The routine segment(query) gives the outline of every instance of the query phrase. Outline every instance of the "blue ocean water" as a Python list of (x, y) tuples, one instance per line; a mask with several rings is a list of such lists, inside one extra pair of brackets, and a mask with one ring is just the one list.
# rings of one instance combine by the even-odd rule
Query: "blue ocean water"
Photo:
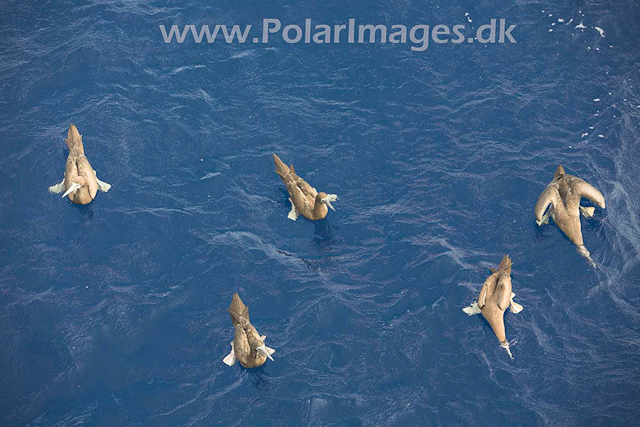
[[(640, 181), (640, 92), (640, 8), (636, 2), (620, 0), (481, 2), (468, 1), (195, 2), (141, 1), (28, 2), (9, 0), (0, 3), (0, 425), (142, 424), (227, 425), (410, 425), (425, 424), (636, 425), (640, 409)], [(335, 26), (350, 19), (373, 24), (465, 24), (473, 30), (497, 17), (515, 25), (516, 44), (433, 44), (423, 52), (412, 51), (409, 44), (289, 44), (275, 36), (269, 44), (164, 42), (158, 25), (250, 24), (258, 28), (265, 17), (303, 26), (305, 18)], [(585, 243), (599, 267), (591, 267), (555, 225), (535, 226), (532, 207), (559, 164), (604, 192), (608, 207), (582, 220)], [(524, 312), (504, 315), (514, 360), (510, 360), (481, 316), (467, 317), (461, 309), (475, 300), (485, 278), (506, 252), (513, 258), (513, 289)], [(46, 190), (62, 178), (67, 152), (63, 137), (73, 121), (83, 135), (86, 152), (99, 177), (114, 186), (88, 206), (75, 206)], [(237, 291), (251, 310), (252, 322), (276, 351), (275, 360), (254, 371), (222, 364), (234, 332), (226, 308)], [(286, 190), (274, 172), (271, 154), (276, 152), (319, 190), (339, 194), (336, 210), (323, 221), (289, 220)]]

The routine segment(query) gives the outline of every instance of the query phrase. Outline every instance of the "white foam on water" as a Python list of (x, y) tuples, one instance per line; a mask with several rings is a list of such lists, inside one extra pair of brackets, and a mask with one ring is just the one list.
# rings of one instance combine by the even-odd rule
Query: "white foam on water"
[(246, 50), (248, 51), (243, 51), (237, 54), (231, 56), (229, 59), (237, 59), (255, 55), (255, 51), (250, 51)]
[(204, 176), (200, 178), (200, 180), (204, 180), (209, 179), (213, 177), (221, 175), (221, 173), (219, 172), (211, 172), (209, 173), (208, 173)]
[(510, 343), (508, 342), (504, 343), (506, 344), (501, 344), (501, 347), (504, 348), (511, 359), (514, 360), (514, 358), (510, 350)]
[(204, 65), (199, 64), (199, 65), (188, 66), (184, 66), (178, 67), (173, 69), (170, 74), (176, 74), (185, 71), (194, 69), (203, 68), (206, 66)]

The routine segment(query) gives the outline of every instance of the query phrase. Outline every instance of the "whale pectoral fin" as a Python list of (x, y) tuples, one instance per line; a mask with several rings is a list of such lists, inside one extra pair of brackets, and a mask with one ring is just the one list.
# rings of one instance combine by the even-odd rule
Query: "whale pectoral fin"
[(260, 338), (263, 342), (266, 340), (266, 335), (261, 335)]
[(593, 217), (595, 210), (595, 208), (593, 207), (586, 207), (580, 206), (580, 211), (585, 218), (589, 218)]
[(489, 286), (493, 285), (495, 282), (495, 277), (492, 275), (487, 278), (484, 283), (482, 287), (479, 295), (477, 304), (481, 310), (485, 305), (487, 295)]
[(56, 194), (58, 194), (64, 191), (65, 190), (64, 185), (65, 179), (63, 178), (61, 182), (55, 185), (49, 187), (49, 192)]
[(235, 355), (234, 345), (232, 341), (231, 343), (231, 351), (223, 360), (223, 362), (227, 365), (231, 367), (232, 366), (237, 362), (237, 359)]
[[(108, 192), (110, 190), (111, 186), (111, 185), (98, 179), (96, 174), (97, 185), (98, 183), (98, 189), (104, 192)], [(95, 171), (94, 172), (95, 174)]]
[[(548, 185), (546, 189), (542, 192), (538, 199), (534, 208), (534, 212), (536, 220), (539, 226), (548, 222), (548, 215), (543, 215), (550, 204), (555, 208), (558, 202), (558, 196), (557, 185), (552, 184)], [(546, 222), (545, 221), (545, 217), (547, 217)]]
[(601, 192), (594, 187), (592, 185), (581, 179), (577, 179), (579, 180), (573, 185), (574, 192), (580, 196), (588, 199), (601, 208), (604, 209), (606, 205), (604, 197)]
[(275, 349), (265, 346), (265, 348), (267, 352), (269, 355), (273, 355), (276, 351)]
[(291, 198), (289, 198), (289, 200), (291, 203), (291, 211), (289, 212), (287, 217), (292, 220), (295, 221), (296, 221), (299, 215), (298, 214), (294, 204)]
[(477, 302), (473, 302), (470, 306), (466, 307), (463, 308), (463, 312), (470, 316), (472, 315), (481, 314), (481, 310), (479, 307)]
[(516, 314), (520, 313), (523, 309), (522, 305), (519, 304), (514, 301), (515, 294), (512, 291), (510, 301), (510, 311), (515, 314)]
[(498, 296), (497, 304), (500, 309), (504, 311), (505, 310), (509, 307), (511, 300), (511, 294), (510, 290), (505, 289), (505, 285), (503, 285), (499, 295)]
[(486, 298), (487, 290), (486, 286), (483, 286), (479, 295), (477, 305), (478, 305), (480, 309), (484, 306), (486, 302)]

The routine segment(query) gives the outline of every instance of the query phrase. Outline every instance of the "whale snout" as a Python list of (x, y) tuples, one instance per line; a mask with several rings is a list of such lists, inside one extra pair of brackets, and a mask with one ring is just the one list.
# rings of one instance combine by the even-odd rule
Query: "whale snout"
[(77, 128), (74, 124), (70, 124), (68, 131), (68, 139), (72, 141), (74, 141), (80, 138), (80, 136), (79, 132)]

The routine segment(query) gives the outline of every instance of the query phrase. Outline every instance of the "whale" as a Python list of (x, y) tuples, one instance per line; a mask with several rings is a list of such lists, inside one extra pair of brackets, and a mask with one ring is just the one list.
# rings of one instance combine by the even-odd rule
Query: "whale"
[(510, 357), (513, 359), (506, 336), (504, 320), (504, 313), (508, 307), (515, 314), (519, 313), (523, 310), (522, 306), (514, 301), (515, 294), (512, 291), (511, 272), (512, 262), (509, 256), (505, 254), (497, 270), (491, 269), (491, 273), (487, 278), (484, 283), (479, 294), (477, 301), (462, 310), (469, 315), (481, 314), (486, 319), (500, 343), (501, 347), (505, 348)]
[(238, 361), (244, 368), (253, 368), (261, 366), (265, 363), (267, 359), (274, 361), (272, 356), (275, 352), (275, 350), (265, 345), (266, 336), (258, 333), (255, 327), (251, 324), (249, 314), (249, 307), (244, 304), (238, 293), (234, 293), (231, 304), (228, 309), (235, 331), (233, 340), (231, 343), (231, 352), (222, 360), (226, 365), (232, 366)]
[(553, 179), (539, 197), (534, 208), (534, 214), (538, 225), (548, 224), (550, 215), (554, 222), (576, 247), (579, 253), (586, 258), (593, 266), (595, 264), (584, 244), (581, 227), (580, 215), (589, 218), (593, 216), (595, 208), (580, 206), (580, 201), (583, 197), (588, 199), (600, 208), (605, 209), (605, 199), (601, 192), (587, 182), (575, 176), (566, 173), (562, 165), (556, 168)]
[(62, 198), (67, 197), (72, 203), (83, 205), (91, 203), (95, 198), (98, 191), (108, 192), (111, 187), (111, 185), (98, 179), (96, 171), (92, 167), (85, 155), (82, 137), (74, 124), (70, 124), (68, 131), (68, 135), (66, 141), (69, 151), (66, 163), (64, 176), (61, 182), (55, 185), (49, 187), (49, 191), (56, 194), (63, 193)]
[(336, 211), (331, 202), (337, 201), (337, 195), (323, 192), (319, 192), (306, 181), (297, 175), (293, 164), (287, 166), (276, 154), (272, 154), (276, 168), (275, 173), (279, 175), (287, 188), (291, 205), (291, 210), (288, 215), (288, 218), (294, 221), (301, 215), (310, 220), (320, 220), (326, 217), (329, 209)]

